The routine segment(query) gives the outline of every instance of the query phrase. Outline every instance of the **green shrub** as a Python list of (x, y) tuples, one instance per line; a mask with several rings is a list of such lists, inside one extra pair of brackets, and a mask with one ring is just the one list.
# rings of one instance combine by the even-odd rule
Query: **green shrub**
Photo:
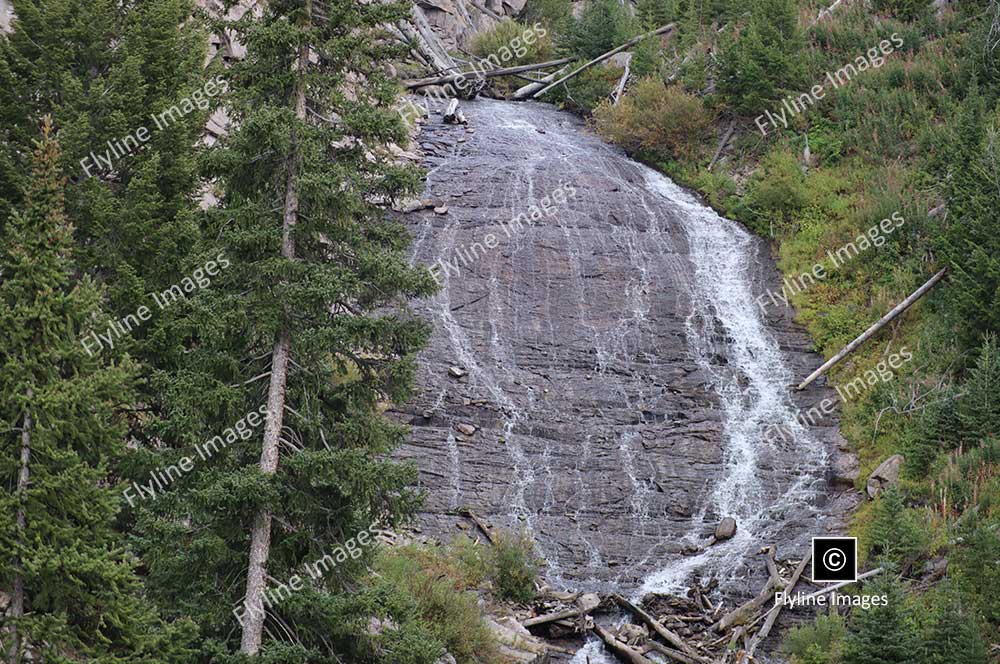
[[(493, 27), (476, 35), (470, 46), (470, 51), (477, 59), (484, 60), (492, 55), (509, 57), (502, 57), (501, 66), (506, 67), (545, 61), (553, 57), (555, 51), (549, 32), (538, 38), (536, 30), (510, 19), (506, 19)], [(525, 42), (524, 37), (526, 33), (535, 34), (530, 44)]]
[(866, 551), (868, 559), (889, 560), (904, 570), (911, 565), (919, 558), (927, 553), (930, 544), (927, 529), (923, 528), (916, 511), (907, 508), (901, 492), (898, 488), (890, 488), (880, 493), (872, 509), (872, 518), (865, 537)]
[(914, 21), (921, 18), (928, 13), (929, 4), (928, 0), (873, 0), (872, 7), (875, 11), (887, 13), (898, 18), (908, 21)]
[(483, 621), (476, 593), (464, 589), (467, 579), (463, 566), (450, 561), (447, 552), (435, 547), (406, 546), (382, 552), (377, 560), (376, 573), (381, 583), (404, 594), (413, 605), (415, 614), (421, 625), (448, 649), (458, 662), (468, 664), (496, 661), (496, 647), (492, 633)]
[(806, 178), (795, 156), (784, 150), (775, 150), (766, 155), (757, 171), (753, 175), (741, 206), (742, 212), (741, 217), (758, 233), (771, 236), (780, 235), (795, 229), (797, 219), (811, 202), (810, 193)]
[(818, 616), (814, 622), (791, 628), (786, 635), (780, 650), (789, 656), (792, 664), (840, 664), (842, 657), (847, 631), (844, 621), (837, 613)]
[(490, 578), (497, 593), (504, 598), (522, 602), (530, 600), (535, 595), (535, 587), (534, 583), (539, 571), (539, 561), (534, 552), (534, 545), (531, 538), (523, 534), (500, 533), (490, 551)]
[(582, 113), (589, 113), (610, 95), (621, 76), (623, 72), (620, 68), (610, 65), (597, 65), (585, 71), (561, 85), (555, 88), (544, 96), (543, 100), (560, 105), (562, 108)]
[(713, 113), (707, 110), (700, 98), (686, 93), (679, 85), (666, 86), (659, 80), (649, 78), (641, 80), (616, 106), (606, 102), (594, 110), (594, 121), (598, 132), (607, 139), (633, 152), (639, 152), (662, 158), (690, 159), (697, 154), (714, 119)]

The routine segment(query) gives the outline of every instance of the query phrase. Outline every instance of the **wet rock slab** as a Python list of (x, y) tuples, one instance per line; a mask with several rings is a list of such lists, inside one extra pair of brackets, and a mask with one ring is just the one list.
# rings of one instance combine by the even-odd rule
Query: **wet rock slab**
[[(400, 456), (415, 461), (428, 496), (421, 518), (422, 531), (446, 539), (459, 532), (460, 510), (469, 507), (489, 523), (530, 530), (547, 562), (546, 579), (554, 586), (626, 591), (639, 588), (651, 575), (676, 566), (682, 574), (716, 575), (754, 585), (761, 572), (755, 550), (775, 541), (783, 558), (801, 555), (810, 537), (838, 529), (854, 495), (827, 482), (837, 448), (836, 422), (829, 418), (795, 434), (806, 441), (765, 442), (766, 416), (751, 403), (770, 394), (759, 382), (804, 376), (821, 362), (787, 310), (764, 311), (762, 342), (776, 349), (784, 376), (761, 377), (743, 348), (723, 309), (735, 304), (712, 300), (703, 282), (712, 252), (697, 244), (686, 212), (649, 188), (650, 173), (592, 135), (574, 118), (543, 105), (482, 101), (462, 105), (475, 134), (431, 116), (420, 139), (430, 171), (422, 198), (447, 207), (447, 215), (425, 208), (400, 216), (414, 237), (414, 260), (432, 266), (443, 286), (438, 296), (416, 306), (435, 326), (431, 342), (420, 358), (416, 397), (394, 414), (413, 428)], [(684, 561), (706, 544), (720, 520), (721, 491), (741, 477), (750, 478), (745, 500), (756, 504), (722, 552), (686, 569)], [(729, 275), (755, 295), (780, 283), (764, 242), (740, 238), (739, 274)], [(753, 437), (754, 458), (748, 475), (734, 474), (733, 436)], [(782, 388), (783, 408), (807, 408), (834, 393), (818, 385), (798, 395)], [(570, 186), (576, 193), (556, 203), (553, 191)]]

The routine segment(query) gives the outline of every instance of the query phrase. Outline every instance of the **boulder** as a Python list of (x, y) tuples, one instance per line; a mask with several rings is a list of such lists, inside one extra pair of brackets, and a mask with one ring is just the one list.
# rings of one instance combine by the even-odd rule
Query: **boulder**
[(736, 534), (737, 526), (735, 519), (731, 517), (724, 517), (717, 526), (714, 533), (715, 539), (717, 541), (723, 541), (731, 538)]
[(460, 423), (455, 425), (455, 429), (460, 433), (467, 436), (471, 436), (475, 434), (477, 428), (473, 425), (465, 423)]
[(449, 375), (455, 378), (460, 378), (464, 377), (467, 373), (464, 369), (456, 366), (451, 366), (448, 371)]
[(872, 472), (867, 481), (866, 486), (866, 492), (869, 499), (874, 499), (880, 491), (897, 485), (904, 458), (902, 455), (896, 454), (888, 458), (884, 461)]
[(859, 465), (856, 457), (852, 454), (848, 454), (838, 451), (833, 454), (828, 474), (828, 479), (831, 484), (847, 487), (853, 487), (859, 475)]

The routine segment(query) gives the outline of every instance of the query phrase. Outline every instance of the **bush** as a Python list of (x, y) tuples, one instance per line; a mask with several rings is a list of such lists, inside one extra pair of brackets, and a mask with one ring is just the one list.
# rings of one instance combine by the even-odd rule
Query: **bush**
[[(586, 70), (566, 83), (555, 88), (544, 96), (544, 100), (561, 106), (562, 108), (582, 113), (589, 113), (611, 94), (614, 87), (622, 75), (622, 69), (609, 65), (598, 65)], [(575, 67), (579, 63), (572, 63), (570, 67)]]
[(529, 601), (535, 594), (534, 582), (539, 572), (539, 561), (534, 553), (534, 547), (532, 539), (526, 535), (518, 535), (502, 532), (497, 538), (490, 551), (489, 561), (490, 565), (490, 578), (498, 595), (504, 598), (522, 602)]
[(476, 35), (470, 46), (470, 53), (483, 61), (493, 55), (509, 54), (511, 57), (502, 61), (501, 66), (506, 67), (545, 61), (552, 58), (555, 52), (550, 34), (534, 38), (531, 44), (524, 42), (525, 32), (535, 32), (533, 29), (510, 19), (506, 19), (495, 26)]
[(605, 102), (594, 111), (594, 121), (598, 132), (607, 139), (624, 147), (629, 151), (644, 153), (661, 158), (690, 159), (698, 152), (714, 119), (713, 114), (706, 109), (700, 98), (686, 93), (678, 85), (666, 86), (659, 80), (648, 78), (642, 80), (615, 106)]
[(881, 493), (873, 506), (872, 519), (867, 531), (867, 553), (869, 558), (887, 559), (904, 569), (913, 563), (930, 548), (926, 530), (921, 527), (916, 513), (906, 507), (902, 494), (897, 488), (891, 488)]
[(752, 177), (742, 204), (743, 212), (742, 216), (751, 228), (760, 234), (772, 236), (794, 230), (796, 220), (811, 201), (810, 192), (805, 177), (794, 155), (786, 151), (778, 150), (770, 152), (762, 161), (761, 166)]
[(847, 635), (847, 630), (843, 620), (838, 613), (818, 616), (814, 622), (792, 628), (786, 635), (780, 650), (789, 655), (792, 664), (839, 664), (843, 655), (844, 641)]
[(467, 664), (496, 661), (496, 647), (493, 635), (483, 620), (475, 593), (465, 589), (468, 569), (455, 562), (443, 548), (407, 546), (383, 552), (377, 560), (376, 571), (381, 584), (402, 593), (413, 605), (413, 611), (421, 626), (443, 644), (458, 662)]

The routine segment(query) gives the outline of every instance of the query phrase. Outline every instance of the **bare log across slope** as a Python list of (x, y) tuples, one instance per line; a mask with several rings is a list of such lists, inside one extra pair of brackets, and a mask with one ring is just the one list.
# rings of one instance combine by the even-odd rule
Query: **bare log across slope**
[(535, 100), (555, 87), (569, 80), (589, 68), (600, 63), (648, 38), (672, 32), (675, 28), (675, 24), (671, 23), (657, 29), (634, 38), (588, 62), (536, 92), (532, 96)]

